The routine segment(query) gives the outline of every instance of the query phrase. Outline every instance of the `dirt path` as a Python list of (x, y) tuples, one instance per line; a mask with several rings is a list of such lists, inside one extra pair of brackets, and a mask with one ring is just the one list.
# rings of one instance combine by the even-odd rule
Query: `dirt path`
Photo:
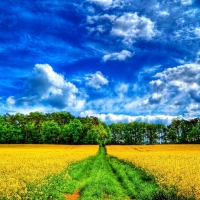
[(67, 200), (75, 200), (79, 198), (80, 196), (80, 192), (78, 191), (76, 191), (72, 194), (67, 194), (65, 195), (66, 199)]

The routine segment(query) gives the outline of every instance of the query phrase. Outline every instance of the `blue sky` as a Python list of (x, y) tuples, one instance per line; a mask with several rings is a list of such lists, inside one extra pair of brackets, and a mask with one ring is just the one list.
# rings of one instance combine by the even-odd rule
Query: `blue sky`
[(0, 114), (21, 112), (25, 114), (34, 111), (48, 112), (69, 111), (76, 116), (82, 116), (93, 115), (108, 123), (115, 122), (145, 121), (152, 123), (162, 123), (169, 124), (174, 117), (184, 118), (199, 117), (200, 109), (200, 3), (196, 0), (133, 0), (78, 0), (74, 1), (64, 0), (34, 0), (21, 0), (17, 1), (5, 0), (0, 3)]

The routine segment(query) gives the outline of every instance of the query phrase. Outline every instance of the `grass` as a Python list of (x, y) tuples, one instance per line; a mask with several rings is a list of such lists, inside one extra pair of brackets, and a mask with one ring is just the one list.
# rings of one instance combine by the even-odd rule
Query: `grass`
[[(79, 176), (73, 177), (80, 180), (80, 191), (81, 195), (80, 199), (86, 199), (90, 200), (94, 199), (98, 200), (107, 199), (129, 199), (125, 189), (121, 187), (121, 185), (113, 172), (106, 155), (105, 148), (101, 147), (98, 152), (94, 160), (91, 160), (91, 162), (85, 173), (86, 174), (85, 179), (79, 179)], [(73, 174), (73, 171), (77, 171), (81, 166), (82, 165), (74, 165), (71, 174)]]
[(131, 163), (120, 160), (115, 157), (107, 155), (105, 147), (100, 147), (96, 155), (87, 158), (81, 161), (79, 161), (71, 165), (61, 173), (53, 177), (49, 177), (51, 184), (43, 185), (39, 188), (34, 188), (34, 184), (29, 186), (29, 190), (34, 192), (30, 195), (30, 199), (57, 199), (61, 200), (66, 198), (63, 194), (72, 194), (76, 191), (79, 191), (80, 195), (79, 200), (105, 200), (109, 199), (114, 200), (128, 200), (132, 199), (141, 200), (181, 200), (186, 198), (178, 196), (174, 190), (165, 190), (161, 189), (155, 181), (154, 177), (148, 174), (144, 171), (136, 167)]

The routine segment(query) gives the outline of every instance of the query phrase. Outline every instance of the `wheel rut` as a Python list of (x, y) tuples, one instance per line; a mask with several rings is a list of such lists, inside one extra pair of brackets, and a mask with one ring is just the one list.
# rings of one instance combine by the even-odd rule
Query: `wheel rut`
[(172, 197), (160, 189), (153, 176), (149, 175), (144, 171), (135, 167), (135, 166), (130, 163), (123, 161), (111, 156), (107, 155), (105, 147), (100, 147), (98, 153), (94, 156), (78, 163), (72, 166), (68, 173), (71, 174), (72, 183), (74, 180), (75, 186), (74, 193), (70, 195), (66, 195), (65, 198), (68, 200), (82, 199), (93, 200), (132, 200), (160, 200), (160, 199), (164, 200), (173, 199)]

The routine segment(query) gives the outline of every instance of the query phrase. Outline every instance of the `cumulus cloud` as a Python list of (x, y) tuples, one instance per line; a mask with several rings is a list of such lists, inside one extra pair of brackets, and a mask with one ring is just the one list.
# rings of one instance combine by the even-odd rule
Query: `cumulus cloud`
[(132, 43), (138, 38), (140, 38), (148, 40), (152, 39), (156, 34), (155, 30), (154, 29), (154, 22), (153, 22), (149, 19), (143, 16), (139, 17), (137, 13), (127, 13), (123, 15), (115, 20), (111, 32), (112, 35), (117, 36), (123, 38), (125, 43)]
[(126, 50), (122, 50), (121, 52), (117, 52), (109, 54), (104, 55), (102, 59), (105, 63), (106, 61), (110, 60), (116, 60), (123, 61), (127, 59), (128, 58), (132, 57), (133, 55), (132, 53)]
[(46, 105), (48, 108), (49, 106), (53, 109), (61, 109), (65, 108), (69, 109), (73, 107), (75, 111), (83, 108), (85, 100), (86, 99), (81, 97), (81, 93), (78, 90), (75, 85), (65, 80), (63, 75), (56, 73), (50, 65), (46, 64), (36, 64), (32, 72), (26, 81), (25, 87), (25, 91), (17, 96), (18, 97), (11, 96), (7, 98), (6, 103), (11, 106), (14, 105), (18, 111), (18, 107), (24, 107), (22, 108), (29, 107), (30, 109), (33, 107), (40, 107)]
[(101, 120), (109, 124), (112, 123), (122, 122), (127, 123), (135, 121), (141, 122), (154, 123), (162, 123), (168, 125), (170, 124), (173, 119), (177, 117), (182, 118), (182, 116), (178, 116), (162, 115), (143, 115), (135, 116), (120, 114), (100, 114), (96, 112), (93, 110), (87, 110), (83, 112), (82, 111), (80, 115), (83, 117), (88, 116), (93, 116), (97, 117)]
[[(153, 76), (151, 76), (155, 79), (149, 82), (149, 92), (148, 92), (136, 100), (132, 102), (127, 102), (122, 106), (127, 110), (138, 108), (137, 109), (137, 115), (143, 114), (148, 115), (158, 114), (160, 113), (170, 115), (197, 116), (200, 109), (199, 105), (200, 101), (200, 64), (196, 63), (191, 63), (189, 64), (184, 64), (173, 68), (169, 68), (161, 72), (157, 73)], [(132, 114), (131, 112), (126, 114)], [(135, 105), (137, 102), (137, 107)]]
[(175, 86), (182, 90), (188, 91), (192, 89), (193, 89), (197, 90), (200, 85), (200, 64), (196, 64), (196, 63), (194, 64), (187, 64), (172, 68), (168, 68), (168, 69), (162, 72), (156, 74), (154, 77), (159, 78), (163, 81), (167, 83), (168, 86)]
[(84, 92), (80, 92), (75, 85), (67, 81), (62, 74), (56, 73), (50, 65), (46, 64), (36, 64), (32, 72), (28, 77), (25, 84), (25, 89), (23, 93), (16, 96), (10, 96), (6, 99), (1, 99), (0, 105), (2, 113), (8, 112), (12, 114), (19, 112), (25, 114), (35, 111), (48, 112), (55, 112), (61, 109), (66, 109), (71, 112), (76, 113), (76, 114), (83, 110), (86, 100), (87, 96)]
[(105, 77), (104, 76), (100, 71), (95, 72), (97, 73), (91, 74), (87, 74), (85, 77), (86, 82), (86, 86), (92, 88), (96, 89), (100, 89), (103, 86), (108, 84), (109, 82), (107, 78)]
[[(161, 72), (157, 73), (152, 77), (155, 79), (149, 82), (149, 91), (143, 95), (137, 96), (133, 93), (133, 96), (130, 96), (130, 84), (121, 83), (116, 85), (114, 88), (114, 93), (108, 97), (100, 99), (87, 102), (85, 109), (94, 109), (95, 111), (91, 114), (96, 116), (105, 121), (110, 123), (124, 120), (125, 123), (131, 120), (140, 121), (144, 121), (152, 123), (160, 122), (167, 123), (173, 118), (177, 116), (192, 117), (199, 115), (200, 107), (200, 68), (200, 64), (196, 63), (192, 63), (190, 64), (184, 64), (173, 68), (169, 68)], [(124, 113), (124, 115), (120, 115), (119, 113)], [(97, 114), (99, 113), (106, 113), (104, 114)], [(164, 116), (168, 116), (165, 119)]]
[[(200, 103), (200, 64), (196, 63), (192, 63), (190, 64), (186, 64), (172, 68), (167, 69), (162, 72), (157, 73), (154, 77), (159, 79), (150, 82), (151, 87), (152, 85), (153, 90), (152, 95), (149, 99), (148, 103), (160, 103), (164, 98), (167, 103), (167, 105), (171, 105), (174, 110), (176, 106), (180, 108), (178, 112), (181, 112), (188, 116), (191, 114), (189, 113), (194, 113), (194, 110), (199, 108), (198, 103)], [(158, 92), (159, 90), (159, 94), (155, 94)]]
[(78, 90), (75, 85), (71, 83), (66, 81), (63, 76), (63, 75), (56, 73), (50, 65), (46, 64), (36, 64), (34, 69), (32, 73), (28, 79), (26, 84), (27, 88), (25, 92), (25, 96), (29, 99), (34, 97), (38, 101), (42, 101), (47, 103), (54, 107), (63, 108), (67, 106), (71, 106), (75, 104), (76, 100), (76, 93), (78, 93)]

